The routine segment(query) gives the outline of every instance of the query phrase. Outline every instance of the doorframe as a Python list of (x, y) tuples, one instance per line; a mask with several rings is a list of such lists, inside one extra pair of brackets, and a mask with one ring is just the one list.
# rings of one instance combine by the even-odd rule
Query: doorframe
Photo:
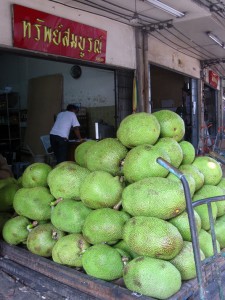
[(197, 151), (198, 144), (199, 132), (199, 123), (200, 125), (199, 118), (199, 97), (199, 79), (191, 77), (189, 75), (181, 73), (175, 70), (172, 70), (164, 66), (156, 64), (149, 62), (148, 66), (149, 82), (148, 86), (149, 86), (149, 101), (150, 110), (152, 111), (152, 96), (151, 75), (151, 65), (153, 65), (163, 69), (166, 69), (172, 72), (179, 74), (185, 78), (185, 77), (189, 79), (189, 80), (191, 92), (192, 114), (192, 123), (191, 121), (192, 129), (191, 142)]

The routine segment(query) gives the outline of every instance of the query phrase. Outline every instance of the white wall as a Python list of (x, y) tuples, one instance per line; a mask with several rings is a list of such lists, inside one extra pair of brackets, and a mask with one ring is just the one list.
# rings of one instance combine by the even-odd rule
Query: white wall
[(81, 66), (82, 74), (79, 79), (74, 79), (70, 74), (70, 70), (73, 64), (71, 64), (32, 58), (11, 54), (0, 55), (0, 62), (1, 68), (5, 71), (0, 73), (0, 90), (4, 89), (4, 87), (8, 85), (13, 87), (13, 91), (19, 92), (21, 100), (21, 108), (27, 108), (27, 99), (28, 79), (53, 74), (62, 74), (64, 78), (64, 107), (69, 103), (81, 103), (82, 106), (86, 107), (113, 106), (115, 103), (114, 78), (114, 72), (112, 71), (87, 67)]
[(13, 43), (12, 38), (12, 17), (11, 4), (17, 4), (25, 6), (45, 12), (88, 25), (99, 28), (107, 31), (106, 63), (110, 65), (125, 67), (134, 69), (136, 68), (135, 45), (135, 37), (133, 27), (98, 16), (94, 16), (91, 14), (74, 9), (68, 8), (56, 3), (50, 2), (46, 0), (1, 0), (0, 7), (0, 46), (5, 47), (12, 47)]
[(172, 48), (161, 42), (152, 36), (148, 36), (148, 59), (150, 63), (152, 63), (157, 64), (182, 73), (194, 78), (200, 78), (200, 61), (182, 53), (178, 51), (176, 51)]

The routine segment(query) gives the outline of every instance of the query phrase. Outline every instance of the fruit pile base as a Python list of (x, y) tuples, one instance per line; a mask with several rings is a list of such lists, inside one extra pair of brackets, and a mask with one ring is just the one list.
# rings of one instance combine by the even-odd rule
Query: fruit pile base
[[(11, 246), (0, 239), (0, 258), (1, 256), (0, 267), (6, 269), (10, 272), (14, 273), (15, 276), (29, 277), (29, 269), (31, 274), (37, 274), (29, 279), (30, 284), (39, 281), (40, 284), (42, 277), (48, 279), (43, 281), (45, 286), (63, 296), (61, 291), (72, 294), (75, 293), (81, 297), (86, 294), (88, 298), (78, 298), (81, 299), (97, 299), (112, 300), (116, 299), (127, 300), (137, 299), (142, 300), (150, 300), (152, 298), (134, 293), (125, 288), (122, 280), (117, 280), (113, 282), (108, 282), (91, 277), (81, 271), (58, 264), (49, 259), (33, 254), (26, 249), (19, 246)], [(198, 284), (196, 278), (183, 283), (179, 292), (175, 294), (167, 300), (186, 300), (184, 299), (195, 300), (199, 299), (198, 294)], [(218, 299), (218, 292), (214, 278), (211, 264), (206, 272), (207, 286), (207, 292), (211, 299)], [(221, 274), (223, 283), (225, 280), (225, 263), (224, 258), (221, 257), (221, 259), (218, 263), (222, 272)]]

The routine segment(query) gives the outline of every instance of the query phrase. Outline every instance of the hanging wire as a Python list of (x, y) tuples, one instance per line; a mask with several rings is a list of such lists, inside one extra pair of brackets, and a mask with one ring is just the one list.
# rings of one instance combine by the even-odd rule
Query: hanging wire
[[(180, 44), (177, 43), (173, 41), (167, 37), (159, 30), (157, 30), (157, 33), (163, 37), (164, 39), (168, 41), (175, 46), (177, 46), (179, 48), (183, 48), (182, 50), (184, 51), (184, 50), (195, 55), (196, 56), (192, 56), (193, 58), (198, 59), (199, 59), (199, 57), (196, 53), (195, 51), (188, 49), (184, 49)], [(176, 50), (183, 53), (187, 55), (187, 53), (183, 52), (179, 49), (175, 48), (173, 49), (177, 49)]]
[[(51, 2), (57, 3), (64, 6), (76, 9), (80, 9), (87, 12), (91, 13), (94, 8), (96, 10), (94, 14), (122, 23), (126, 24), (130, 24), (130, 20), (134, 14), (133, 10), (124, 7), (124, 6), (113, 3), (109, 0), (101, 0), (98, 5), (95, 1), (89, 0), (84, 1), (80, 0), (72, 0), (68, 3), (63, 3), (59, 0), (48, 0)], [(178, 41), (176, 42), (162, 33), (162, 30), (156, 30), (152, 33), (153, 32), (147, 32), (151, 35), (173, 49), (181, 53), (189, 56), (198, 60), (203, 57), (207, 60), (215, 58), (213, 53), (209, 51), (194, 41), (175, 26), (173, 24), (171, 30), (164, 28), (171, 36), (175, 37)], [(215, 2), (208, 0), (193, 0), (196, 4), (206, 7), (210, 11), (221, 19), (225, 20), (225, 4), (219, 0)], [(142, 13), (138, 13), (138, 18), (143, 26), (149, 26), (153, 25), (157, 22), (162, 22), (154, 18), (149, 17)], [(217, 69), (219, 73), (225, 75), (225, 69), (223, 65), (223, 62), (219, 61), (216, 65), (214, 64), (214, 69)], [(137, 0), (135, 0), (135, 12), (137, 12)], [(193, 48), (193, 45), (194, 45), (200, 49)], [(184, 44), (188, 46), (184, 49)], [(79, 8), (79, 4), (83, 5), (82, 8), (80, 6)], [(153, 33), (157, 33), (157, 36)]]
[[(211, 52), (207, 50), (203, 47), (197, 43), (192, 40), (186, 35), (174, 26), (173, 28), (180, 34), (187, 39), (192, 42), (192, 44), (196, 45), (198, 47), (203, 51), (209, 54), (210, 55), (204, 54), (204, 55), (209, 58), (211, 58), (213, 54), (212, 52), (211, 54)], [(202, 51), (201, 53), (203, 54)]]
[[(95, 3), (94, 1), (88, 0), (85, 1), (86, 3), (80, 0), (73, 0), (69, 2), (74, 3), (74, 4), (63, 3), (59, 0), (47, 0), (51, 2), (52, 2), (68, 7), (76, 9), (80, 9), (87, 12), (92, 13), (91, 9), (87, 9), (89, 7), (94, 8), (103, 12), (105, 12), (121, 18), (120, 20), (115, 19), (115, 17), (113, 17), (107, 16), (107, 18), (115, 21), (115, 20), (121, 23), (128, 24), (128, 23), (134, 12), (134, 11), (119, 5), (115, 4), (110, 1), (108, 1), (102, 0), (103, 4), (104, 2), (112, 6), (110, 9), (100, 4)], [(141, 13), (137, 13), (142, 21), (146, 23), (158, 22), (159, 20), (155, 18), (147, 16)], [(95, 15), (106, 17), (104, 13), (96, 12), (95, 11)], [(82, 9), (78, 6), (76, 6), (76, 3), (80, 3), (84, 6)], [(85, 10), (84, 7), (88, 7)], [(124, 12), (119, 12), (121, 11), (126, 11)], [(123, 19), (127, 21), (125, 21), (121, 20)]]

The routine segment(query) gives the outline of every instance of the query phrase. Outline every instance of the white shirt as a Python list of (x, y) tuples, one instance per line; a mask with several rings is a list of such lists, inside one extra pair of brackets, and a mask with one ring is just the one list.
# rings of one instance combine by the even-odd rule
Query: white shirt
[(68, 111), (63, 111), (58, 114), (55, 122), (50, 132), (50, 134), (57, 135), (68, 139), (71, 127), (75, 127), (80, 126), (80, 124), (74, 112)]

